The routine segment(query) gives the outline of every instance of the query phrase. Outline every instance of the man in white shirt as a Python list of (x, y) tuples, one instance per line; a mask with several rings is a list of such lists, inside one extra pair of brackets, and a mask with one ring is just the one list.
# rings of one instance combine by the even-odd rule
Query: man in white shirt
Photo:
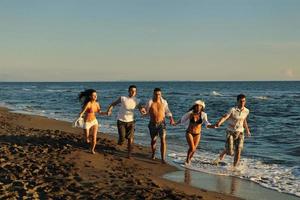
[(168, 104), (166, 100), (162, 98), (161, 89), (159, 88), (155, 88), (154, 90), (152, 99), (149, 100), (146, 106), (146, 110), (149, 114), (150, 116), (150, 120), (148, 126), (150, 133), (151, 139), (152, 159), (155, 159), (156, 144), (157, 136), (159, 136), (161, 140), (161, 155), (162, 163), (165, 163), (166, 145), (166, 131), (165, 116), (168, 116), (170, 120), (170, 124), (173, 125), (175, 124), (172, 114), (169, 109)]
[(130, 85), (128, 89), (128, 96), (121, 96), (108, 107), (108, 114), (111, 115), (113, 107), (119, 104), (121, 104), (117, 117), (117, 124), (119, 137), (118, 144), (121, 145), (124, 143), (125, 138), (127, 139), (128, 143), (128, 158), (131, 158), (131, 155), (133, 147), (134, 133), (135, 129), (134, 108), (138, 108), (143, 116), (146, 112), (144, 108), (140, 105), (140, 101), (136, 97), (137, 91), (137, 87), (134, 85)]
[(244, 138), (244, 129), (246, 129), (246, 133), (249, 138), (251, 136), (247, 121), (247, 118), (249, 114), (249, 110), (245, 107), (246, 101), (246, 96), (242, 94), (241, 94), (237, 96), (237, 106), (232, 108), (216, 123), (216, 127), (218, 127), (227, 120), (228, 120), (228, 126), (226, 132), (226, 138), (225, 149), (221, 153), (217, 159), (212, 163), (217, 164), (225, 157), (226, 154), (230, 155), (234, 155), (234, 159), (233, 166), (237, 166), (240, 160), (241, 154), (242, 148), (243, 150)]

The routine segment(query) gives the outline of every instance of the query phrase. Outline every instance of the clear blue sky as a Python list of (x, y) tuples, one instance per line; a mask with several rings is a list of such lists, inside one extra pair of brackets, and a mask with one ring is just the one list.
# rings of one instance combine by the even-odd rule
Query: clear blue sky
[(300, 80), (300, 0), (158, 0), (80, 0), (28, 0), (24, 1), (12, 0), (0, 0), (0, 81), (103, 81), (126, 80), (193, 80), (197, 81), (240, 80)]

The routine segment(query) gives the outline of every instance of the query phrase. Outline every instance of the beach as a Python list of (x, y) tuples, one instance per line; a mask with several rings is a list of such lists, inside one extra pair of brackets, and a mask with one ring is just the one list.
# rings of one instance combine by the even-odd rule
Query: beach
[[(249, 119), (249, 123), (252, 134), (251, 138), (245, 138), (245, 147), (242, 154), (241, 165), (237, 171), (231, 169), (232, 157), (228, 156), (225, 157), (223, 166), (214, 166), (210, 164), (224, 146), (224, 136), (226, 125), (218, 129), (203, 129), (202, 139), (193, 158), (189, 171), (182, 165), (186, 158), (187, 143), (184, 134), (185, 126), (178, 126), (174, 127), (167, 124), (167, 161), (172, 167), (167, 169), (150, 170), (150, 174), (159, 171), (158, 176), (184, 185), (184, 189), (188, 186), (247, 199), (299, 199), (300, 192), (299, 141), (299, 92), (300, 82), (238, 82), (225, 83), (231, 87), (224, 88), (224, 82), (172, 82), (167, 84), (160, 82), (135, 82), (139, 89), (138, 96), (143, 104), (151, 95), (154, 86), (164, 85), (164, 96), (168, 102), (175, 119), (179, 119), (189, 107), (189, 102), (200, 97), (206, 102), (209, 121), (213, 124), (235, 101), (235, 91), (248, 88), (247, 106), (251, 112)], [(123, 165), (127, 160), (126, 144), (122, 146), (116, 145), (117, 130), (116, 121), (118, 108), (114, 108), (112, 116), (97, 116), (101, 126), (98, 141), (98, 154), (92, 157), (88, 150), (87, 145), (82, 142), (82, 130), (72, 128), (71, 123), (79, 113), (80, 107), (77, 97), (82, 88), (94, 88), (100, 93), (99, 102), (104, 110), (118, 95), (127, 93), (128, 82), (56, 83), (30, 83), (0, 83), (0, 107), (9, 108), (11, 113), (5, 113), (2, 122), (10, 125), (0, 126), (3, 141), (9, 141), (3, 148), (4, 156), (14, 149), (8, 149), (18, 141), (23, 145), (25, 140), (33, 140), (30, 144), (45, 143), (47, 149), (59, 148), (54, 152), (60, 152), (60, 148), (70, 151), (63, 159), (65, 163), (72, 153), (81, 153), (74, 156), (95, 159), (95, 163), (110, 163), (112, 158), (119, 165)], [(140, 116), (136, 111), (135, 145), (135, 159), (130, 164), (141, 160), (143, 165), (148, 164), (147, 168), (159, 167), (160, 161), (150, 161), (150, 138), (147, 126), (149, 118)], [(24, 150), (27, 157), (36, 146), (32, 145), (29, 150)], [(42, 156), (46, 159), (47, 152), (40, 155), (31, 155), (35, 157)], [(108, 160), (104, 160), (99, 156), (105, 153)], [(43, 152), (44, 146), (38, 145), (39, 150), (34, 150)], [(25, 135), (16, 137), (7, 137), (11, 134)], [(83, 172), (94, 169), (94, 165), (90, 168), (84, 168)], [(290, 134), (282, 134), (282, 128)], [(35, 136), (46, 135), (45, 139)], [(160, 158), (159, 147), (156, 156)], [(117, 160), (122, 157), (122, 162)], [(174, 182), (168, 182), (168, 186)], [(81, 168), (77, 166), (72, 168)]]
[(44, 198), (64, 199), (73, 198), (84, 199), (88, 198), (95, 199), (212, 199), (237, 199), (236, 197), (195, 188), (185, 184), (173, 182), (162, 178), (165, 173), (177, 171), (176, 167), (166, 164), (161, 164), (159, 160), (150, 160), (150, 148), (136, 145), (135, 146), (132, 160), (127, 158), (126, 146), (121, 146), (116, 145), (116, 138), (99, 132), (95, 156), (88, 151), (88, 147), (83, 141), (81, 129), (71, 127), (71, 123), (33, 115), (26, 115), (18, 113), (14, 113), (5, 108), (0, 108), (0, 141), (1, 145), (0, 152), (0, 199), (7, 199), (26, 198), (46, 199)]
[[(300, 56), (299, 18), (300, 0), (272, 1), (232, 1), (104, 1), (29, 1), (2, 1), (0, 9), (2, 30), (0, 37), (2, 47), (0, 68), (0, 199), (195, 199), (300, 200)], [(134, 148), (130, 159), (132, 143)]]

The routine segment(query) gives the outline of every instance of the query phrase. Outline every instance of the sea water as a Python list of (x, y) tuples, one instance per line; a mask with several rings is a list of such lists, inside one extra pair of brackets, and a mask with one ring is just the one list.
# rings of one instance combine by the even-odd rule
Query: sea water
[[(96, 89), (98, 93), (98, 98), (102, 109), (106, 110), (109, 105), (120, 96), (127, 96), (128, 85), (135, 84), (139, 90), (137, 96), (144, 104), (151, 98), (154, 87), (161, 87), (163, 97), (167, 100), (176, 121), (191, 107), (194, 101), (200, 99), (205, 101), (209, 122), (214, 123), (236, 103), (236, 96), (241, 93), (247, 96), (246, 107), (251, 111), (248, 120), (252, 136), (245, 139), (245, 143), (240, 166), (236, 169), (232, 168), (233, 157), (227, 156), (224, 161), (225, 166), (214, 166), (210, 164), (224, 148), (226, 123), (217, 129), (207, 129), (203, 127), (201, 141), (190, 167), (201, 172), (237, 177), (251, 181), (275, 190), (300, 196), (300, 82), (296, 81), (289, 82), (71, 82), (39, 83), (33, 82), (19, 83), (0, 83), (0, 106), (4, 106), (12, 109), (16, 112), (34, 114), (72, 122), (80, 112), (81, 106), (77, 98), (80, 91), (91, 88)], [(179, 126), (173, 127), (169, 125), (167, 129), (168, 159), (178, 165), (184, 162), (188, 146), (185, 137), (185, 126)], [(149, 118), (141, 116), (137, 110), (136, 115), (137, 126), (136, 124), (135, 142), (144, 145), (150, 146), (150, 138), (147, 126)], [(101, 127), (101, 131), (117, 136), (116, 115), (119, 107), (115, 107), (111, 117), (104, 116), (98, 117)]]

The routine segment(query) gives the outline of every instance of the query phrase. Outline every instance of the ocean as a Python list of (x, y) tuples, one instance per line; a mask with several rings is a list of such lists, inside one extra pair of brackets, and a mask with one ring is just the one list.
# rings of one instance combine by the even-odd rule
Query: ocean
[[(109, 104), (121, 96), (127, 96), (128, 85), (135, 84), (139, 90), (137, 96), (144, 104), (151, 98), (154, 87), (160, 87), (164, 97), (167, 101), (176, 121), (191, 107), (194, 101), (200, 99), (205, 101), (209, 122), (214, 123), (235, 104), (237, 95), (243, 92), (247, 97), (246, 107), (250, 110), (248, 121), (252, 136), (245, 139), (245, 143), (240, 167), (236, 170), (232, 170), (231, 165), (234, 158), (227, 156), (224, 161), (227, 165), (218, 167), (207, 164), (215, 159), (224, 146), (226, 123), (217, 129), (207, 129), (203, 128), (201, 140), (191, 166), (194, 170), (214, 174), (234, 176), (254, 182), (271, 189), (300, 196), (300, 81), (280, 82), (49, 82), (45, 83), (39, 82), (0, 82), (0, 106), (8, 107), (14, 111), (27, 114), (34, 114), (71, 122), (76, 118), (81, 108), (80, 103), (77, 98), (80, 91), (92, 88), (97, 90), (98, 96), (102, 109), (106, 110)], [(185, 140), (185, 126), (167, 127), (168, 160), (178, 166), (184, 162), (188, 146)], [(147, 127), (149, 119), (141, 116), (137, 110), (136, 115), (137, 122), (135, 136), (135, 143), (150, 146), (150, 138)], [(97, 116), (101, 126), (100, 131), (117, 136), (116, 119), (118, 108), (115, 107), (112, 116)]]

